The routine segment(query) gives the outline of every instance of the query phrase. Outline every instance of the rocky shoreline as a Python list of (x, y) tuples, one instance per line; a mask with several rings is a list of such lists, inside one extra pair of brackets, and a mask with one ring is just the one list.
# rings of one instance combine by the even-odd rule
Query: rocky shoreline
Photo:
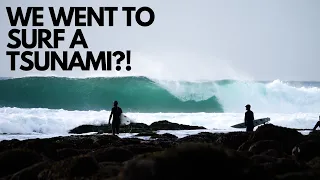
[(152, 135), (152, 140), (142, 140), (138, 138), (120, 138), (116, 136), (100, 134), (92, 135), (82, 135), (41, 139), (0, 141), (0, 178), (5, 179), (24, 179), (28, 180), (39, 179), (44, 180), (71, 179), (149, 180), (172, 179), (176, 180), (195, 179), (224, 179), (233, 178), (240, 179), (287, 180), (300, 179), (309, 180), (318, 179), (320, 172), (320, 132), (313, 132), (308, 135), (303, 135), (296, 130), (277, 126), (270, 124), (259, 126), (256, 131), (251, 133), (242, 132), (218, 133), (211, 133), (205, 132), (180, 138), (170, 134), (157, 135), (151, 127), (144, 132), (140, 131), (140, 135)]
[[(152, 132), (160, 130), (197, 130), (206, 129), (205, 127), (199, 126), (193, 126), (175, 123), (170, 122), (166, 120), (162, 120), (153, 123), (149, 125), (142, 123), (131, 123), (128, 125), (122, 125), (120, 129), (120, 133), (141, 133)], [(82, 125), (70, 130), (69, 133), (74, 134), (80, 134), (92, 132), (106, 133), (110, 133), (112, 132), (111, 125), (105, 124), (101, 125)]]

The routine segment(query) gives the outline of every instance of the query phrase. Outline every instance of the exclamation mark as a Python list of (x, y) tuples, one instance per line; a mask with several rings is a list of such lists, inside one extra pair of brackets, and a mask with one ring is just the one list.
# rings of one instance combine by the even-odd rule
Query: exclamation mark
[(127, 56), (126, 60), (127, 58), (127, 63), (126, 70), (129, 71), (131, 70), (130, 62), (131, 56), (131, 51), (126, 51), (126, 58)]

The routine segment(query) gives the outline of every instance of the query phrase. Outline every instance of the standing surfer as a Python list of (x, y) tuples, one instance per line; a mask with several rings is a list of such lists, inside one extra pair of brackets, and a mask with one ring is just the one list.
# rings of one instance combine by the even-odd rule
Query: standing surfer
[(113, 104), (114, 106), (111, 111), (109, 118), (109, 125), (112, 117), (113, 117), (112, 126), (112, 133), (113, 135), (118, 134), (119, 134), (119, 130), (121, 122), (121, 121), (120, 117), (122, 113), (122, 109), (119, 107), (118, 106), (118, 102), (116, 101), (115, 100)]
[(254, 128), (254, 123), (253, 125), (254, 117), (254, 113), (250, 110), (251, 108), (252, 107), (248, 104), (245, 106), (247, 111), (245, 114), (245, 118), (244, 119), (247, 133), (248, 132), (252, 132)]

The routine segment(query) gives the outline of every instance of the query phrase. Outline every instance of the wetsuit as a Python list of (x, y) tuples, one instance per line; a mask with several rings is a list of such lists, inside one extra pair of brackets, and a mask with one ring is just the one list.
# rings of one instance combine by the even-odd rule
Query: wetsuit
[(122, 113), (122, 109), (119, 107), (113, 107), (112, 110), (113, 119), (112, 124), (112, 129), (113, 133), (118, 134), (119, 134), (120, 122), (121, 124), (120, 116)]
[(253, 119), (254, 121), (254, 113), (250, 110), (248, 110), (245, 114), (245, 119), (246, 131), (248, 132), (252, 132), (254, 128)]

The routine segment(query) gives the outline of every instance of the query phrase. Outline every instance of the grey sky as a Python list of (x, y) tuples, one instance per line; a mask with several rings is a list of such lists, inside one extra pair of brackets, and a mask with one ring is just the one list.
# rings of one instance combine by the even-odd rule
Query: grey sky
[[(276, 79), (287, 80), (320, 80), (320, 0), (227, 0), (200, 0), (196, 1), (186, 0), (175, 0), (166, 2), (158, 0), (107, 0), (82, 1), (72, 0), (57, 0), (53, 1), (33, 0), (1, 0), (0, 30), (1, 46), (0, 76), (50, 75), (71, 76), (103, 76), (126, 75), (142, 75), (159, 78), (192, 80), (199, 79), (231, 79), (272, 80)], [(38, 6), (62, 6), (66, 7), (75, 6), (116, 6), (120, 7), (127, 6), (149, 6), (156, 12), (156, 18), (154, 24), (149, 27), (140, 27), (136, 25), (129, 27), (125, 26), (126, 19), (124, 12), (119, 11), (115, 13), (115, 27), (98, 27), (82, 28), (90, 50), (94, 51), (111, 50), (132, 50), (132, 72), (84, 72), (77, 70), (70, 72), (24, 72), (20, 70), (14, 72), (10, 72), (10, 61), (6, 53), (9, 40), (8, 33), (10, 26), (5, 6), (17, 7)], [(60, 50), (66, 50), (73, 35), (75, 27), (68, 27), (66, 37), (66, 42), (60, 44)], [(45, 7), (45, 28), (52, 29), (50, 18)]]

